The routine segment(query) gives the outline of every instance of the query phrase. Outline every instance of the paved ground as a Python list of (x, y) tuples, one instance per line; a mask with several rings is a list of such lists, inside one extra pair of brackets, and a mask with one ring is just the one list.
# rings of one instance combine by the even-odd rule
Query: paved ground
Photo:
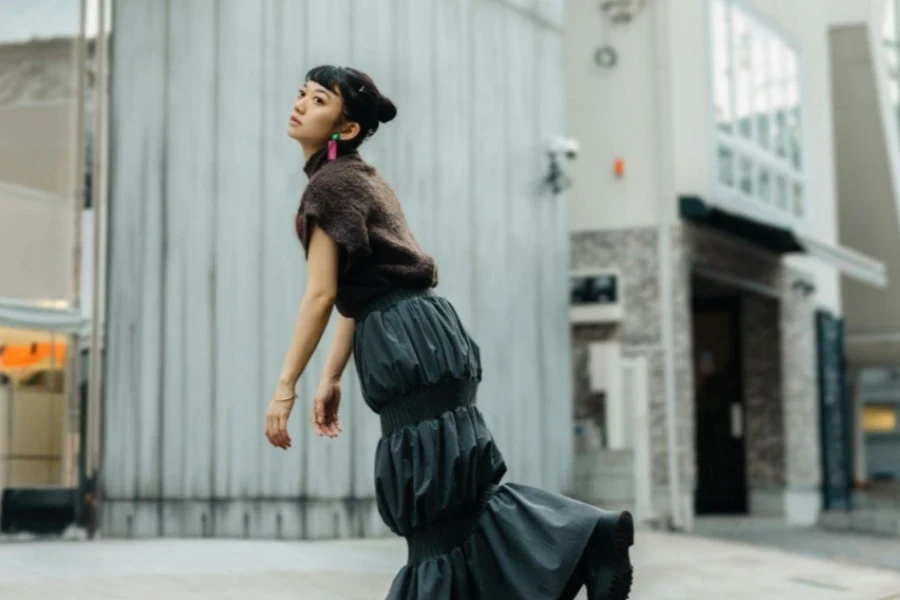
[(826, 558), (900, 571), (900, 538), (881, 537), (810, 528), (792, 528), (785, 525), (782, 519), (747, 517), (736, 518), (720, 517), (701, 517), (695, 521), (695, 534), (715, 539), (741, 542), (778, 549), (813, 558)]
[[(393, 540), (303, 543), (281, 542), (202, 540), (193, 541), (163, 540), (159, 541), (15, 542), (0, 544), (0, 598), (22, 600), (130, 600), (146, 599), (361, 600), (382, 599), (394, 572), (405, 559), (405, 546)], [(900, 600), (900, 573), (781, 553), (763, 548), (690, 536), (644, 533), (638, 536), (635, 552), (636, 582), (632, 600), (761, 600), (801, 598), (805, 600)]]

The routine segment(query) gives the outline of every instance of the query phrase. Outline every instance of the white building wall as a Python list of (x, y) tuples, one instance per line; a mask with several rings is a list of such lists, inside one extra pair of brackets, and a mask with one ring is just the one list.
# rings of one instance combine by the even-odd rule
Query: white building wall
[[(658, 130), (655, 112), (657, 93), (656, 64), (653, 50), (654, 20), (648, 11), (628, 26), (613, 26), (596, 3), (577, 0), (566, 3), (567, 130), (569, 135), (578, 139), (582, 148), (581, 156), (570, 165), (574, 184), (568, 196), (570, 230), (585, 231), (651, 226), (658, 222)], [(594, 60), (595, 52), (604, 45), (615, 48), (618, 63), (612, 68), (601, 67)], [(617, 157), (625, 160), (626, 172), (623, 178), (616, 177), (612, 166)]]
[(873, 10), (881, 10), (888, 0), (831, 0), (828, 3), (828, 11), (829, 21), (831, 26), (838, 26), (851, 24), (854, 25), (868, 21), (873, 16)]
[[(698, 195), (704, 198), (710, 198), (714, 168), (712, 164), (713, 141), (712, 128), (713, 102), (711, 72), (711, 38), (708, 0), (668, 0), (671, 5), (669, 11), (668, 48), (661, 57), (669, 59), (669, 88), (671, 96), (671, 146), (672, 176), (676, 195)], [(672, 215), (677, 214), (677, 197), (671, 200)]]
[(857, 365), (894, 365), (900, 363), (900, 346), (895, 335), (900, 328), (900, 311), (897, 307), (896, 292), (900, 275), (900, 236), (898, 232), (900, 208), (900, 142), (896, 113), (889, 76), (890, 68), (884, 29), (888, 0), (859, 1), (855, 4), (845, 0), (832, 10), (832, 27), (834, 118), (838, 147), (836, 167), (839, 190), (840, 236), (843, 243), (883, 261), (887, 269), (887, 288), (877, 289), (851, 281), (845, 282), (842, 292), (847, 304), (848, 360)]
[[(574, 181), (569, 197), (569, 223), (571, 232), (647, 227), (658, 224), (661, 171), (660, 144), (666, 144), (663, 167), (670, 169), (676, 195), (697, 195), (714, 202), (713, 181), (712, 88), (708, 0), (677, 0), (677, 10), (670, 10), (665, 37), (656, 27), (658, 3), (651, 4), (630, 23), (615, 25), (593, 2), (571, 1), (567, 4), (566, 73), (568, 79), (567, 132), (581, 141), (582, 155), (570, 166)], [(777, 1), (773, 0), (744, 1), (745, 5), (799, 44), (801, 56), (808, 217), (803, 232), (826, 244), (838, 244), (828, 28), (833, 17), (830, 5), (820, 0)], [(809, 273), (815, 281), (818, 306), (840, 314), (840, 278), (836, 269), (806, 256), (789, 256), (786, 264)], [(596, 49), (609, 45), (617, 52), (618, 62), (613, 68), (600, 67), (593, 59)], [(671, 136), (660, 130), (662, 112), (671, 110)], [(626, 171), (623, 178), (615, 177), (612, 163), (617, 157), (625, 161)], [(675, 217), (678, 205), (676, 196), (668, 205)], [(657, 53), (659, 42), (669, 46)]]
[[(621, 324), (609, 332), (575, 328), (575, 365), (582, 363), (590, 343), (619, 338), (628, 353), (649, 357), (655, 426), (651, 433), (653, 494), (659, 518), (665, 518), (669, 502), (665, 489), (670, 475), (665, 459), (672, 449), (665, 426), (662, 347), (658, 277), (658, 228), (664, 207), (673, 224), (678, 225), (678, 196), (695, 195), (715, 203), (716, 158), (713, 128), (713, 88), (709, 0), (660, 0), (652, 2), (629, 23), (614, 25), (596, 3), (572, 0), (566, 4), (567, 133), (581, 141), (582, 155), (570, 166), (574, 181), (569, 198), (569, 225), (573, 243), (572, 268), (620, 267), (626, 314)], [(795, 436), (772, 442), (783, 447), (783, 475), (764, 485), (776, 486), (780, 513), (797, 522), (810, 522), (818, 511), (818, 428), (798, 432), (797, 423), (817, 423), (817, 403), (813, 311), (820, 308), (841, 314), (840, 276), (835, 268), (803, 254), (784, 258), (786, 270), (779, 269), (778, 256), (759, 251), (769, 286), (780, 295), (784, 317), (775, 327), (780, 333), (779, 343), (789, 348), (781, 368), (791, 374), (783, 379), (784, 406), (770, 411)], [(829, 33), (833, 7), (821, 0), (744, 0), (741, 4), (774, 29), (781, 32), (799, 48), (803, 110), (806, 219), (797, 232), (830, 246), (839, 245)], [(721, 235), (722, 244), (703, 245), (704, 239), (685, 228), (674, 237), (673, 311), (677, 324), (690, 321), (690, 267), (686, 260), (716, 254), (723, 269), (740, 277), (753, 277), (753, 269), (740, 261), (746, 245)], [(689, 496), (693, 490), (693, 383), (689, 358), (676, 364), (676, 414), (681, 493)], [(798, 277), (812, 280), (816, 289), (814, 296), (793, 303), (789, 283)], [(612, 69), (594, 63), (595, 51), (602, 46), (612, 46), (619, 60)], [(690, 356), (690, 335), (675, 335), (676, 355)], [(576, 407), (591, 394), (576, 371)], [(613, 175), (613, 161), (619, 156), (625, 161), (626, 171), (621, 179)]]

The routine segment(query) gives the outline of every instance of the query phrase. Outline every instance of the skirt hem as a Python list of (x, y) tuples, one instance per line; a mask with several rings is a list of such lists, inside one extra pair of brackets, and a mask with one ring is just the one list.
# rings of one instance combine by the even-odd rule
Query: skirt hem
[(585, 552), (589, 541), (602, 515), (601, 510), (566, 497), (535, 488), (514, 484), (500, 485), (489, 501), (474, 531), (452, 551), (418, 562), (412, 561), (399, 570), (386, 600), (455, 600), (461, 598), (500, 598), (536, 600), (558, 600), (568, 587)]

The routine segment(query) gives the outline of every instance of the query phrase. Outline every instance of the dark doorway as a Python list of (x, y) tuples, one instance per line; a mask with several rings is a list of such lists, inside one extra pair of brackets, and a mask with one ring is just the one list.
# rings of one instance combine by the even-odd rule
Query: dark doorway
[(695, 497), (696, 514), (739, 514), (747, 512), (746, 455), (744, 432), (744, 413), (740, 329), (740, 298), (696, 299), (693, 304), (693, 344), (694, 358), (697, 474), (697, 487)]

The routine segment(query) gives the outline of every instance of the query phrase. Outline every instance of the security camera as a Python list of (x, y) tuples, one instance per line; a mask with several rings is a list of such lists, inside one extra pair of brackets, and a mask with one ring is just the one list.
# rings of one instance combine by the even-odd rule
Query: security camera
[(569, 160), (573, 160), (578, 157), (580, 150), (580, 145), (576, 139), (568, 137), (557, 137), (550, 143), (550, 154), (554, 157), (564, 157)]
[(549, 170), (544, 180), (545, 185), (548, 185), (554, 194), (559, 194), (570, 186), (572, 182), (562, 165), (562, 159), (569, 161), (576, 159), (580, 152), (580, 146), (577, 140), (568, 137), (560, 136), (553, 139), (549, 146)]

